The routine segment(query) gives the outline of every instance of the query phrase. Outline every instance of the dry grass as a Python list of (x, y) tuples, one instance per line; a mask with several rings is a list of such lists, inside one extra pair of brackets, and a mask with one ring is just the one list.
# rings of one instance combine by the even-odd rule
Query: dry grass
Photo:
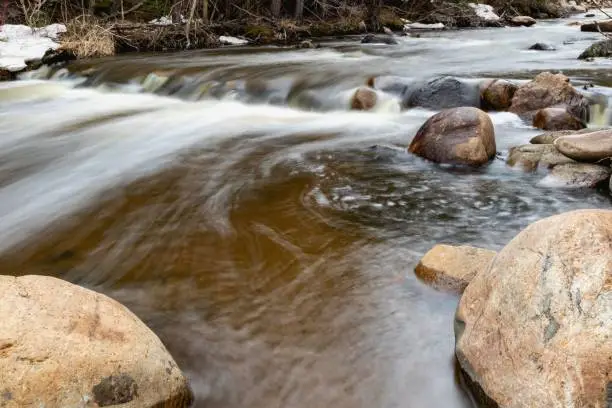
[(61, 49), (71, 52), (78, 58), (86, 58), (110, 56), (115, 54), (115, 38), (109, 27), (102, 26), (92, 19), (82, 18), (77, 18), (67, 24), (67, 32), (61, 36)]

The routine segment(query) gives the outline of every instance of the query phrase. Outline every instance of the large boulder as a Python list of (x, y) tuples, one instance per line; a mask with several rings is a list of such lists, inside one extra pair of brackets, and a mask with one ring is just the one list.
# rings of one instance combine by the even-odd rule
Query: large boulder
[(584, 163), (569, 163), (555, 166), (549, 174), (545, 178), (540, 181), (540, 185), (549, 187), (566, 188), (594, 188), (603, 183), (609, 180), (612, 169), (608, 166), (599, 165)]
[(415, 268), (415, 272), (418, 277), (433, 287), (437, 289), (445, 290), (457, 293), (462, 293), (465, 288), (477, 273), (487, 269), (492, 260), (495, 256), (497, 252), (489, 250), (467, 246), (458, 246), (438, 244), (428, 251)]
[(526, 171), (534, 171), (541, 167), (548, 169), (561, 164), (574, 163), (574, 161), (561, 153), (551, 144), (528, 144), (510, 148), (506, 164), (512, 167), (518, 167)]
[(20, 277), (0, 276), (0, 314), (4, 317), (0, 329), (0, 404), (4, 407), (43, 407), (47, 408), (120, 406), (127, 408), (166, 407), (171, 408), (188, 407), (193, 399), (187, 381), (162, 343), (152, 331), (124, 306), (106, 296), (52, 277), (42, 276), (26, 276)]
[(529, 27), (533, 25), (537, 22), (534, 18), (527, 16), (517, 16), (512, 18), (507, 22), (512, 26), (524, 26)]
[(496, 155), (496, 147), (494, 129), (491, 119), (487, 114), (479, 109), (471, 107), (463, 107), (445, 110), (429, 118), (419, 130), (409, 146), (409, 151), (417, 155), (437, 163), (480, 165), (485, 164)]
[(607, 58), (612, 56), (612, 40), (603, 40), (593, 44), (587, 48), (584, 52), (579, 55), (578, 59), (588, 59), (592, 58), (601, 57)]
[(602, 21), (599, 21), (590, 23), (586, 23), (581, 25), (581, 31), (584, 32), (599, 32), (600, 30), (603, 32), (612, 32), (612, 20), (606, 20)]
[(534, 223), (517, 235), (495, 258), (490, 268), (476, 275), (463, 294), (457, 310), (455, 325), (456, 355), (464, 379), (480, 407), (511, 408), (589, 407), (608, 408), (612, 378), (612, 272), (612, 210), (580, 210), (557, 215)]
[(424, 83), (414, 84), (406, 89), (403, 101), (403, 105), (408, 108), (413, 107), (419, 107), (436, 110), (470, 106), (473, 107), (480, 107), (480, 92), (479, 83), (449, 76), (445, 76), (432, 79)]
[(513, 97), (518, 87), (515, 83), (509, 81), (498, 79), (487, 80), (480, 84), (480, 90), (481, 108), (485, 110), (502, 111), (507, 110), (511, 105)]
[(586, 128), (586, 123), (575, 116), (563, 107), (552, 107), (538, 110), (533, 119), (533, 126), (540, 129), (553, 131), (558, 130), (580, 130)]
[(554, 142), (555, 147), (566, 156), (578, 161), (587, 162), (597, 162), (604, 159), (612, 158), (612, 130), (602, 130), (584, 134), (568, 135), (557, 138)]
[(539, 73), (532, 81), (521, 85), (514, 95), (509, 111), (531, 120), (540, 109), (556, 106), (566, 106), (569, 112), (582, 120), (587, 121), (589, 112), (588, 105), (588, 100), (570, 84), (569, 78), (562, 74), (553, 74), (549, 72)]

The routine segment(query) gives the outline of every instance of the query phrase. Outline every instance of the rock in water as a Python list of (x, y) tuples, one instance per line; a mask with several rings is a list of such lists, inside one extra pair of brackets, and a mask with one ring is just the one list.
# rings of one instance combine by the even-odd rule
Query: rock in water
[(418, 277), (432, 286), (438, 289), (451, 291), (457, 293), (462, 293), (465, 288), (478, 272), (486, 270), (492, 260), (495, 256), (497, 252), (489, 250), (467, 246), (456, 246), (439, 244), (434, 246), (431, 250), (426, 253), (415, 269), (415, 272)]
[(528, 48), (530, 49), (528, 50), (547, 51), (556, 51), (556, 49), (553, 45), (544, 43), (536, 43)]
[(545, 108), (537, 111), (537, 112), (533, 120), (533, 126), (540, 129), (553, 131), (558, 130), (580, 130), (586, 128), (586, 123), (570, 113), (564, 108)]
[(361, 110), (368, 111), (374, 108), (377, 102), (377, 94), (375, 90), (367, 87), (361, 87), (356, 90), (351, 99), (350, 105), (352, 110)]
[(569, 78), (562, 74), (553, 74), (549, 72), (545, 72), (538, 75), (531, 81), (520, 86), (514, 95), (509, 111), (527, 118), (531, 120), (538, 110), (555, 106), (566, 106), (568, 111), (573, 115), (583, 120), (588, 122), (589, 109), (588, 108), (588, 100), (570, 84)]
[(563, 154), (577, 161), (588, 162), (595, 162), (612, 157), (612, 130), (601, 130), (584, 134), (561, 136), (554, 141), (555, 147)]
[(508, 109), (511, 105), (512, 99), (518, 87), (517, 85), (509, 81), (497, 79), (493, 80), (487, 80), (480, 85), (481, 108), (485, 110), (504, 111)]
[(551, 144), (529, 144), (510, 148), (507, 163), (510, 167), (519, 167), (526, 171), (534, 171), (541, 167), (549, 169), (560, 164), (574, 163), (574, 161), (561, 153)]
[(465, 290), (457, 310), (455, 325), (456, 355), (466, 383), (480, 406), (506, 408), (597, 407), (606, 408), (610, 397), (610, 383), (612, 379), (612, 275), (612, 210), (579, 210), (557, 215), (534, 223), (517, 235), (495, 258), (490, 268), (476, 276)]
[(551, 144), (557, 139), (562, 136), (572, 135), (577, 134), (584, 134), (593, 132), (601, 129), (588, 128), (577, 131), (571, 130), (552, 131), (543, 133), (532, 138), (530, 141), (531, 144)]
[(463, 107), (445, 110), (429, 118), (419, 130), (409, 146), (409, 151), (421, 157), (437, 163), (480, 165), (485, 164), (496, 155), (496, 147), (494, 129), (491, 119), (487, 114), (479, 109), (470, 107)]
[(580, 163), (571, 163), (567, 164), (562, 164), (554, 167), (548, 176), (540, 181), (540, 185), (551, 187), (566, 188), (593, 188), (609, 179), (611, 171), (610, 167), (592, 164)]
[(578, 59), (583, 59), (583, 60), (591, 58), (602, 57), (606, 58), (612, 56), (612, 40), (604, 40), (596, 43), (587, 48), (583, 53), (579, 55)]
[(536, 24), (536, 20), (534, 18), (527, 16), (516, 16), (509, 20), (509, 24), (513, 26), (524, 26), (529, 27), (535, 24)]
[(584, 32), (599, 32), (600, 30), (603, 32), (612, 32), (612, 20), (607, 20), (603, 21), (599, 21), (591, 23), (586, 23), (581, 25), (581, 31)]
[(55, 278), (44, 276), (26, 276), (20, 277), (0, 276), (0, 310), (3, 320), (0, 330), (0, 387), (6, 407), (39, 407), (54, 408), (122, 405), (126, 407), (188, 407), (193, 398), (185, 378), (158, 337), (128, 309), (108, 297)]
[(425, 83), (418, 84), (412, 89), (407, 89), (405, 93), (403, 103), (405, 107), (420, 107), (435, 110), (470, 106), (475, 107), (480, 107), (480, 93), (479, 84), (473, 83), (448, 76), (431, 79)]
[(382, 44), (393, 45), (398, 44), (397, 40), (394, 37), (386, 35), (381, 35), (367, 34), (362, 38), (361, 43), (366, 44)]

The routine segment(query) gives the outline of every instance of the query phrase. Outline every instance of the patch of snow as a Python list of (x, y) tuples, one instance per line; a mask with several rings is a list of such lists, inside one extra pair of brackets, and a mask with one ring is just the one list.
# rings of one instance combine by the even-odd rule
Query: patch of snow
[(149, 23), (152, 24), (162, 26), (172, 25), (173, 23), (171, 17), (167, 16), (162, 16), (162, 17), (150, 21)]
[(473, 9), (476, 15), (480, 18), (485, 21), (496, 22), (500, 20), (500, 18), (494, 11), (493, 7), (489, 5), (483, 4), (469, 3), (468, 5)]
[(413, 29), (444, 29), (445, 27), (443, 23), (428, 24), (418, 23), (409, 23), (404, 25), (404, 29), (405, 31)]
[(45, 53), (48, 49), (56, 49), (60, 46), (56, 41), (60, 33), (66, 32), (66, 27), (61, 24), (54, 24), (40, 28), (33, 28), (23, 25), (11, 25), (8, 24), (0, 26), (0, 69), (4, 69), (13, 72), (21, 71), (27, 67), (26, 61), (42, 58)]
[(244, 45), (248, 44), (248, 40), (240, 39), (235, 37), (227, 36), (221, 36), (220, 35), (219, 40), (222, 44), (229, 45)]

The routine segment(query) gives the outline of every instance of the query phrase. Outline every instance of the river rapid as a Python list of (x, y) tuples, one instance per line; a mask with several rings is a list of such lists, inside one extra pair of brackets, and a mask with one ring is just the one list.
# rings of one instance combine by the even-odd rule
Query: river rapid
[[(612, 60), (580, 61), (575, 58), (602, 35), (567, 25), (570, 20), (541, 21), (534, 27), (432, 32), (417, 37), (401, 37), (397, 46), (361, 45), (357, 39), (328, 39), (314, 51), (272, 47), (223, 49), (162, 54), (132, 54), (103, 60), (81, 61), (61, 71), (41, 70), (0, 88), (0, 274), (40, 274), (56, 276), (109, 295), (132, 309), (162, 340), (192, 383), (196, 407), (251, 408), (376, 408), (472, 407), (457, 382), (453, 357), (453, 316), (459, 297), (433, 290), (415, 278), (413, 270), (421, 256), (436, 243), (468, 244), (498, 250), (521, 229), (540, 218), (579, 208), (612, 208), (609, 191), (564, 190), (540, 184), (544, 173), (525, 173), (505, 166), (507, 150), (539, 133), (511, 113), (493, 113), (499, 157), (488, 166), (477, 170), (434, 165), (405, 152), (418, 127), (435, 112), (421, 109), (401, 110), (391, 97), (371, 112), (348, 111), (349, 93), (373, 75), (427, 78), (445, 73), (466, 78), (490, 77), (528, 80), (540, 71), (553, 70), (567, 74), (575, 85), (594, 83), (590, 91), (612, 97)], [(535, 41), (556, 45), (557, 52), (527, 51)], [(610, 125), (608, 109), (602, 109), (590, 125)]]

